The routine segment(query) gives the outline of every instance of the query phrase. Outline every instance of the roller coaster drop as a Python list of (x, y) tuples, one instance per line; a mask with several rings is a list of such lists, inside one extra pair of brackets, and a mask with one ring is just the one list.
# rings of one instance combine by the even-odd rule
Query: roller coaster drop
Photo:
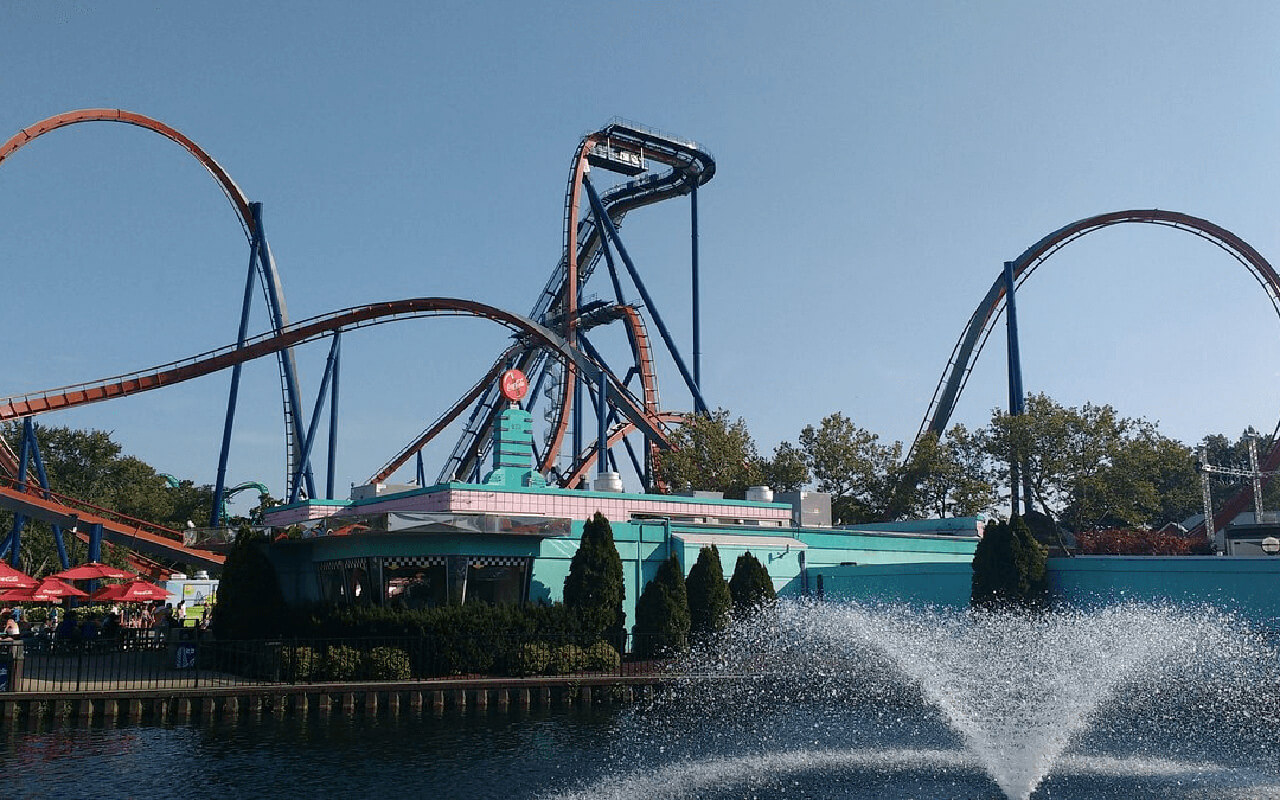
[[(154, 555), (202, 565), (218, 565), (221, 555), (183, 545), (178, 533), (114, 515), (50, 492), (31, 421), (37, 414), (152, 390), (229, 368), (232, 376), (211, 519), (214, 527), (222, 522), (226, 469), (242, 364), (275, 354), (281, 378), (289, 501), (317, 496), (310, 458), (326, 400), (330, 406), (327, 496), (333, 497), (341, 332), (374, 325), (436, 316), (470, 316), (492, 321), (511, 330), (515, 339), (471, 389), (369, 478), (382, 483), (416, 455), (418, 484), (426, 484), (422, 448), (471, 408), (464, 429), (435, 481), (478, 480), (502, 406), (495, 378), (507, 369), (521, 369), (532, 381), (526, 411), (545, 393), (550, 399), (540, 471), (562, 486), (578, 486), (594, 464), (599, 472), (617, 469), (612, 447), (623, 443), (635, 472), (646, 486), (654, 486), (653, 458), (668, 443), (668, 427), (683, 417), (659, 409), (656, 371), (643, 310), (656, 327), (699, 412), (707, 410), (698, 382), (697, 189), (715, 175), (715, 161), (695, 144), (619, 121), (583, 138), (575, 154), (566, 191), (562, 256), (527, 317), (470, 300), (425, 297), (354, 307), (290, 324), (279, 277), (264, 231), (261, 206), (248, 200), (221, 166), (182, 133), (154, 119), (116, 109), (88, 109), (56, 115), (18, 133), (0, 147), (0, 163), (38, 136), (71, 124), (93, 121), (123, 122), (157, 132), (184, 147), (213, 175), (234, 207), (250, 245), (251, 256), (236, 344), (158, 367), (76, 385), (0, 399), (0, 421), (23, 419), (24, 434), (18, 455), (0, 438), (0, 505), (15, 510), (16, 523), (0, 550), (16, 562), (23, 520), (29, 515), (52, 522), (62, 561), (67, 564), (60, 526), (87, 522), (92, 556), (102, 536)], [(1240, 238), (1209, 221), (1174, 212), (1149, 210), (1117, 212), (1083, 219), (1051, 233), (1026, 250), (994, 284), (969, 320), (934, 394), (918, 435), (941, 435), (1015, 282), (1019, 285), (1054, 252), (1083, 235), (1119, 223), (1150, 223), (1182, 229), (1213, 242), (1249, 269), (1265, 290), (1280, 316), (1280, 277), (1264, 258)], [(688, 194), (691, 198), (694, 360), (692, 372), (686, 365), (617, 230), (630, 210)], [(331, 345), (309, 424), (303, 427), (294, 346), (328, 337)], [(589, 340), (588, 332), (614, 321), (623, 321), (633, 361), (621, 379)], [(584, 286), (603, 259), (616, 301), (580, 304)], [(272, 328), (258, 336), (247, 336), (254, 283), (262, 287)], [(630, 178), (599, 193), (588, 177), (591, 165)], [(1214, 518), (1214, 529), (1221, 528), (1250, 501), (1247, 487)], [(589, 398), (595, 410), (597, 437), (584, 443), (582, 409)], [(643, 305), (627, 301), (617, 264), (620, 260)], [(1280, 468), (1279, 442), (1264, 461), (1263, 470)], [(627, 437), (635, 431), (643, 435), (645, 448), (638, 456)], [(569, 465), (559, 467), (567, 434), (572, 441)], [(27, 476), (32, 461), (40, 487), (32, 487)], [(1011, 387), (1018, 368), (1015, 357), (1010, 364)], [(632, 381), (638, 381), (640, 396), (631, 393)], [(651, 172), (650, 160), (667, 169)]]
[[(37, 414), (142, 392), (230, 368), (232, 377), (210, 525), (221, 523), (226, 469), (242, 364), (274, 353), (280, 370), (285, 426), (288, 501), (317, 496), (310, 457), (326, 399), (330, 404), (328, 495), (332, 499), (338, 403), (340, 335), (345, 330), (428, 316), (470, 316), (493, 321), (513, 331), (515, 340), (473, 388), (370, 479), (382, 482), (416, 454), (419, 483), (425, 483), (421, 449), (470, 407), (473, 411), (441, 474), (441, 480), (478, 478), (501, 407), (493, 378), (507, 368), (522, 368), (535, 382), (526, 407), (535, 403), (544, 384), (555, 401), (547, 411), (547, 445), (540, 459), (543, 471), (566, 486), (582, 480), (593, 462), (601, 472), (616, 464), (611, 448), (621, 441), (645, 485), (652, 484), (652, 455), (667, 445), (668, 427), (681, 417), (658, 409), (657, 380), (645, 322), (638, 308), (626, 302), (614, 255), (621, 261), (692, 394), (695, 410), (707, 408), (699, 391), (617, 231), (624, 216), (633, 209), (685, 194), (693, 195), (694, 322), (695, 358), (693, 375), (697, 375), (696, 190), (714, 175), (714, 160), (694, 144), (618, 121), (584, 138), (575, 155), (565, 202), (565, 252), (528, 318), (472, 301), (447, 298), (418, 298), (350, 308), (290, 325), (279, 276), (265, 237), (261, 205), (249, 201), (220, 165), (186, 136), (157, 120), (117, 109), (88, 109), (59, 114), (18, 133), (0, 147), (0, 162), (41, 135), (71, 124), (94, 121), (124, 122), (158, 133), (185, 148), (214, 176), (235, 209), (250, 245), (251, 256), (236, 344), (159, 367), (37, 393), (0, 398), (0, 420), (23, 419), (25, 430), (19, 455), (0, 439), (0, 470), (8, 479), (0, 488), (0, 504), (15, 510), (15, 525), (0, 550), (17, 561), (23, 520), (30, 515), (52, 522), (62, 561), (67, 562), (60, 527), (84, 518), (84, 505), (50, 492), (31, 420)], [(309, 425), (302, 418), (294, 346), (328, 336), (332, 342)], [(588, 331), (615, 320), (623, 320), (634, 363), (620, 379), (588, 339)], [(139, 524), (96, 516), (89, 536), (92, 553), (101, 537), (137, 545)], [(617, 303), (597, 302), (578, 306), (583, 287), (602, 258), (607, 264)], [(178, 533), (159, 529), (160, 555), (202, 564), (221, 562), (220, 556), (184, 546)], [(271, 323), (269, 332), (249, 338), (248, 323), (255, 282), (262, 287)], [(633, 178), (598, 194), (588, 177), (589, 165)], [(582, 401), (591, 394), (599, 433), (592, 445), (584, 447)], [(573, 451), (568, 468), (559, 470), (560, 451), (572, 421)], [(626, 435), (637, 431), (645, 437), (644, 458), (638, 458)], [(40, 488), (30, 486), (27, 466), (33, 461)], [(591, 211), (581, 220), (577, 211), (585, 193)], [(642, 397), (635, 396), (629, 386), (638, 378)], [(668, 169), (651, 172), (649, 161)]]

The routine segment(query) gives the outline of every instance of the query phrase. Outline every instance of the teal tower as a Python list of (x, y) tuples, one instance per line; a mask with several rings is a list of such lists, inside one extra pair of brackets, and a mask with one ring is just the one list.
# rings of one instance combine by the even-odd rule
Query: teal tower
[(514, 405), (502, 412), (494, 431), (493, 440), (494, 468), (484, 479), (484, 485), (514, 487), (543, 487), (547, 485), (544, 477), (533, 468), (533, 447), (532, 416), (526, 411)]

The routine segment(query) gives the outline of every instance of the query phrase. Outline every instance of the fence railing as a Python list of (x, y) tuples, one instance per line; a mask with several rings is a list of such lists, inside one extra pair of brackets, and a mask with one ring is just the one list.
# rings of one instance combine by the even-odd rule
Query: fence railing
[(620, 656), (618, 649), (601, 640), (585, 646), (575, 637), (502, 635), (329, 638), (281, 638), (266, 640), (218, 640), (197, 630), (183, 629), (163, 638), (150, 631), (129, 631), (122, 638), (60, 644), (39, 639), (0, 642), (0, 692), (61, 692), (179, 689), (285, 684), (390, 682), (473, 677), (654, 677), (665, 670), (664, 659)]

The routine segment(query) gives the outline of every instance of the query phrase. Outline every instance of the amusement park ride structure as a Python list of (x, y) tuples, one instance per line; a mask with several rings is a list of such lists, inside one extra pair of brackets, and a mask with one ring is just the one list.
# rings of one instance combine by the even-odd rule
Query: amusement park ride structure
[[(285, 425), (287, 501), (318, 497), (311, 458), (325, 404), (329, 405), (327, 497), (333, 498), (338, 416), (341, 333), (359, 328), (424, 317), (469, 316), (491, 321), (512, 330), (514, 341), (473, 388), (379, 470), (370, 482), (383, 481), (416, 455), (419, 482), (426, 483), (421, 449), (470, 408), (465, 429), (441, 472), (442, 481), (478, 476), (501, 408), (493, 377), (509, 369), (522, 369), (534, 383), (525, 410), (533, 407), (545, 386), (553, 401), (547, 411), (546, 445), (539, 457), (543, 472), (562, 486), (582, 481), (593, 463), (601, 473), (618, 464), (611, 448), (622, 442), (641, 481), (651, 485), (653, 454), (667, 446), (669, 426), (682, 417), (658, 408), (657, 378), (645, 317), (658, 329), (699, 410), (706, 408), (694, 376), (698, 373), (696, 189), (714, 176), (714, 160), (694, 144), (618, 120), (583, 138), (575, 155), (565, 201), (565, 251), (528, 318), (471, 300), (436, 297), (417, 298), (359, 306), (290, 324), (280, 280), (266, 237), (261, 204), (251, 203), (222, 167), (190, 139), (164, 123), (139, 114), (113, 109), (86, 109), (53, 116), (17, 133), (0, 147), (0, 163), (43, 134), (73, 124), (98, 121), (125, 123), (158, 133), (181, 145), (213, 175), (236, 210), (251, 250), (236, 344), (153, 368), (70, 386), (0, 399), (0, 421), (24, 420), (20, 454), (0, 441), (0, 504), (15, 510), (15, 524), (0, 548), (0, 554), (16, 559), (26, 517), (49, 521), (64, 562), (62, 528), (86, 520), (82, 504), (50, 492), (32, 419), (38, 414), (140, 393), (230, 368), (231, 381), (210, 524), (221, 525), (226, 494), (226, 470), (243, 363), (273, 354), (279, 367)], [(695, 360), (691, 374), (617, 231), (625, 215), (633, 209), (685, 194), (693, 195), (694, 322)], [(303, 413), (294, 346), (326, 337), (331, 343), (310, 418)], [(623, 322), (632, 357), (621, 377), (589, 339), (588, 333), (613, 321)], [(95, 516), (87, 535), (95, 555), (101, 538), (132, 545), (140, 541), (142, 526), (135, 521)], [(220, 555), (186, 546), (180, 533), (147, 527), (167, 551), (156, 555), (200, 565), (217, 565)], [(616, 302), (578, 303), (584, 286), (601, 260), (607, 263)], [(261, 287), (271, 322), (269, 331), (250, 337), (248, 328), (255, 284)], [(591, 166), (629, 179), (598, 193), (588, 176)], [(589, 396), (597, 419), (595, 441), (584, 442), (584, 407)], [(626, 301), (618, 261), (643, 302), (643, 310)], [(640, 457), (626, 437), (634, 432), (645, 439)], [(560, 466), (567, 432), (573, 443), (567, 466)]]
[[(24, 434), (17, 454), (0, 438), (0, 506), (14, 510), (16, 523), (0, 545), (0, 556), (17, 561), (23, 525), (28, 516), (49, 522), (65, 566), (64, 526), (90, 542), (90, 557), (96, 559), (103, 538), (157, 558), (217, 568), (223, 555), (197, 547), (180, 533), (122, 517), (55, 493), (49, 488), (32, 419), (39, 414), (145, 392), (223, 370), (232, 370), (210, 518), (211, 528), (224, 524), (226, 497), (247, 485), (226, 488), (226, 471), (243, 363), (273, 355), (279, 371), (285, 432), (287, 501), (318, 497), (312, 462), (319, 425), (328, 404), (327, 498), (333, 499), (339, 401), (341, 334), (360, 328), (425, 317), (466, 316), (488, 320), (511, 330), (513, 341), (471, 388), (372, 475), (369, 483), (381, 483), (414, 459), (418, 485), (427, 485), (423, 448), (465, 414), (465, 425), (434, 482), (477, 482), (505, 406), (497, 377), (515, 369), (529, 378), (525, 412), (546, 397), (541, 451), (534, 454), (542, 476), (560, 487), (578, 488), (595, 465), (597, 473), (619, 472), (615, 448), (621, 443), (632, 471), (645, 487), (659, 487), (653, 463), (684, 415), (660, 409), (654, 349), (647, 330), (653, 326), (688, 391), (694, 413), (708, 410), (700, 388), (697, 190), (715, 175), (715, 161), (699, 145), (628, 122), (614, 121), (581, 140), (571, 163), (564, 204), (563, 252), (527, 317), (472, 300), (424, 296), (349, 308), (290, 323), (280, 279), (266, 236), (261, 204), (250, 202), (222, 167), (189, 138), (158, 120), (118, 109), (86, 109), (53, 116), (15, 134), (0, 147), (0, 164), (39, 136), (72, 124), (100, 121), (124, 123), (155, 132), (179, 144), (209, 171), (233, 205), (251, 250), (235, 344), (155, 367), (65, 387), (0, 398), (0, 421), (22, 420)], [(1093, 230), (1129, 222), (1165, 225), (1209, 239), (1247, 267), (1260, 282), (1280, 315), (1280, 278), (1262, 256), (1236, 235), (1204, 220), (1172, 211), (1120, 211), (1080, 220), (1051, 233), (1007, 265), (968, 322), (934, 394), (917, 437), (942, 434), (978, 356), (1016, 287), (1058, 249)], [(690, 196), (693, 360), (688, 366), (618, 231), (626, 215), (637, 208), (686, 195)], [(331, 342), (310, 416), (304, 414), (294, 347), (326, 338)], [(613, 322), (620, 322), (630, 351), (623, 370), (609, 363), (591, 339)], [(1010, 409), (1017, 413), (1022, 395), (1014, 324), (1009, 327)], [(584, 287), (603, 261), (614, 299), (583, 303)], [(271, 328), (254, 336), (248, 333), (255, 284), (264, 296)], [(1215, 531), (1236, 515), (1252, 495), (1248, 488), (1232, 499), (1213, 521)], [(613, 184), (600, 190), (590, 178), (592, 168), (615, 175)], [(1279, 444), (1268, 455), (1262, 470), (1280, 467)], [(587, 434), (584, 409), (595, 414), (594, 437)]]

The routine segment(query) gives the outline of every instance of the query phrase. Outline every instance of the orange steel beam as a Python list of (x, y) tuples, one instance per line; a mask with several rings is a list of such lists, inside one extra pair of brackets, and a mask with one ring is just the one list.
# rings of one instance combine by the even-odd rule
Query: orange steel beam
[(239, 214), (246, 233), (252, 233), (254, 226), (247, 198), (220, 164), (194, 142), (179, 131), (157, 120), (140, 114), (119, 109), (94, 108), (70, 111), (47, 118), (13, 135), (0, 148), (0, 163), (21, 148), (40, 136), (60, 128), (84, 122), (103, 121), (130, 124), (155, 132), (175, 142), (196, 158), (217, 181)]
[(0, 505), (27, 516), (66, 526), (102, 524), (105, 538), (113, 543), (177, 561), (193, 562), (202, 566), (219, 568), (225, 560), (225, 555), (186, 547), (182, 542), (182, 534), (153, 524), (131, 519), (83, 502), (41, 490), (22, 492), (11, 482), (1, 482), (0, 487)]

